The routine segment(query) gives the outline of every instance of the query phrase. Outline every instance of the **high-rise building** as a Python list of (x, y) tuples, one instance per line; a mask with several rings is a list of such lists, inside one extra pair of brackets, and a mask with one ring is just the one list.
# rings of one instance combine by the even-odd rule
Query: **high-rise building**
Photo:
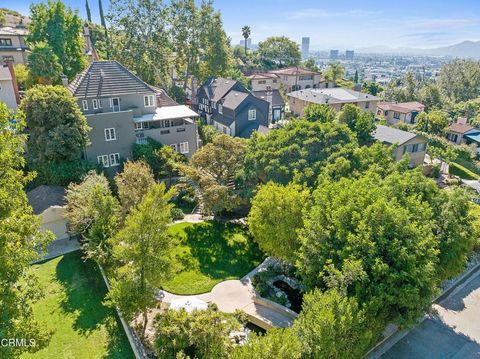
[(346, 50), (345, 56), (346, 60), (353, 60), (354, 58), (354, 50)]
[[(252, 40), (253, 39), (249, 38), (247, 40), (247, 49), (251, 49)], [(244, 47), (245, 45), (245, 40), (243, 39), (244, 40), (240, 40), (240, 45)]]
[(301, 52), (302, 58), (304, 59), (308, 58), (309, 54), (309, 48), (310, 38), (308, 37), (302, 37)]
[(338, 59), (339, 51), (340, 50), (330, 50), (330, 59), (334, 60)]

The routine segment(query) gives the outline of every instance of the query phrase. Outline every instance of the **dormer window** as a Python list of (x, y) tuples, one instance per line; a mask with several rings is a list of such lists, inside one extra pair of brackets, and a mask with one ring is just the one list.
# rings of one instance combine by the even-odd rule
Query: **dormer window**
[(155, 106), (154, 101), (154, 95), (148, 95), (144, 96), (144, 106), (147, 107), (153, 107)]
[(93, 99), (92, 102), (93, 109), (95, 110), (99, 108), (99, 103), (97, 99)]
[(223, 106), (220, 104), (218, 104), (218, 110), (219, 114), (223, 114)]

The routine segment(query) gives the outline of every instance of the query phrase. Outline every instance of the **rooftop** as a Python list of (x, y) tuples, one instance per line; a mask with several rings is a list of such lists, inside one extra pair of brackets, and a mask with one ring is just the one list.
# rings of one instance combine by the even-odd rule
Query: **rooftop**
[(389, 102), (382, 102), (377, 105), (378, 107), (379, 108), (385, 111), (393, 111), (403, 113), (409, 113), (413, 111), (419, 111), (417, 112), (423, 111), (425, 107), (422, 103), (414, 101), (412, 102), (397, 103)]
[(237, 84), (237, 80), (228, 79), (218, 77), (220, 78), (211, 78), (207, 80), (203, 86), (208, 97), (213, 101), (218, 102), (222, 98)]
[(284, 68), (270, 71), (269, 73), (273, 74), (282, 75), (321, 75), (319, 74), (321, 73), (310, 70), (302, 68), (296, 67), (287, 67), (289, 68)]
[(277, 74), (273, 73), (256, 73), (247, 77), (251, 80), (252, 80), (270, 79), (271, 78), (276, 79), (280, 77)]
[(155, 90), (127, 69), (117, 61), (94, 61), (67, 86), (74, 96), (78, 98), (107, 97), (115, 95), (140, 94), (154, 92)]
[(474, 127), (470, 125), (456, 122), (450, 125), (449, 124), (448, 130), (450, 131), (459, 133), (463, 134), (473, 129), (474, 129)]
[(405, 131), (390, 127), (382, 125), (377, 125), (376, 132), (375, 130), (374, 137), (375, 139), (381, 142), (389, 144), (395, 144), (400, 145), (416, 137), (417, 134)]
[(259, 98), (268, 102), (273, 106), (284, 106), (284, 101), (279, 91), (275, 89), (271, 91), (252, 91), (252, 93), (255, 97)]
[(379, 100), (379, 98), (375, 96), (368, 94), (344, 88), (327, 88), (323, 89), (307, 89), (295, 91), (286, 95), (306, 101), (319, 104), (336, 103), (347, 103), (363, 101), (368, 101)]
[(237, 108), (250, 94), (248, 93), (236, 91), (230, 91), (224, 98), (224, 100), (222, 105), (225, 107), (233, 110)]
[(16, 27), (7, 26), (3, 27), (0, 27), (0, 35), (9, 36), (24, 36), (28, 35), (29, 32), (28, 31), (25, 27)]
[(53, 186), (41, 185), (32, 190), (27, 193), (29, 203), (33, 210), (34, 214), (38, 215), (42, 213), (47, 209), (53, 206), (65, 206), (65, 191), (63, 187), (57, 186)]

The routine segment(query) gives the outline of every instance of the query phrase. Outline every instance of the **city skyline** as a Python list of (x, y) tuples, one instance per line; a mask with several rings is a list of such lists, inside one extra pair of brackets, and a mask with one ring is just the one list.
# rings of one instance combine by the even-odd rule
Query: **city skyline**
[[(213, 3), (215, 8), (221, 11), (225, 29), (233, 44), (238, 44), (242, 38), (241, 27), (248, 24), (252, 30), (251, 37), (254, 44), (270, 36), (286, 35), (301, 45), (301, 37), (310, 37), (310, 51), (337, 49), (342, 50), (381, 46), (396, 47), (431, 48), (450, 45), (467, 40), (480, 41), (480, 5), (473, 0), (459, 0), (455, 2), (439, 2), (431, 0), (418, 1), (406, 0), (401, 3), (393, 3), (374, 0), (367, 0), (361, 3), (350, 0), (334, 3), (319, 4), (314, 1), (304, 0), (293, 3), (285, 0), (245, 1), (218, 0)], [(30, 0), (7, 0), (1, 5), (28, 15)], [(80, 15), (85, 17), (85, 1), (65, 0), (66, 4), (79, 10)], [(98, 0), (89, 0), (90, 6), (94, 20), (98, 20)], [(108, 0), (103, 0), (103, 7), (108, 11), (109, 4)]]

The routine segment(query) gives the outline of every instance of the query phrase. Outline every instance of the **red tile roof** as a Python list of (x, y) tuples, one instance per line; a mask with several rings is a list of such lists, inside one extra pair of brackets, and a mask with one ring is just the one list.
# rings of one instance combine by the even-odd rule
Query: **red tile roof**
[(474, 129), (474, 127), (467, 124), (457, 123), (453, 123), (448, 127), (449, 131), (450, 131), (463, 134), (473, 129)]
[(382, 102), (377, 105), (378, 107), (384, 111), (393, 111), (401, 113), (409, 113), (413, 111), (423, 111), (425, 107), (424, 105), (418, 102), (393, 103), (386, 102)]

